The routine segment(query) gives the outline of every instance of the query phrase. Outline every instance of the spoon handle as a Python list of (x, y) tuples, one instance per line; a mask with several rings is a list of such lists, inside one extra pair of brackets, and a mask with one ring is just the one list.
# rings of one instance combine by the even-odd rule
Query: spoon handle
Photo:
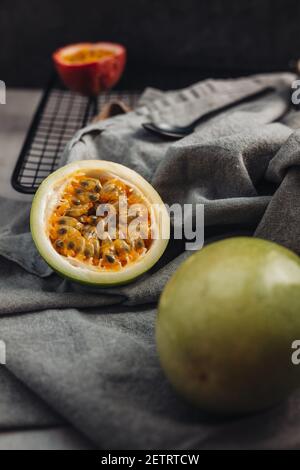
[(186, 127), (190, 127), (194, 129), (197, 125), (202, 123), (213, 117), (221, 112), (223, 112), (241, 104), (249, 102), (255, 98), (259, 98), (267, 95), (275, 91), (275, 87), (268, 86), (258, 91), (251, 93), (244, 97), (234, 101), (228, 104), (211, 111), (209, 111), (195, 120), (189, 125)]

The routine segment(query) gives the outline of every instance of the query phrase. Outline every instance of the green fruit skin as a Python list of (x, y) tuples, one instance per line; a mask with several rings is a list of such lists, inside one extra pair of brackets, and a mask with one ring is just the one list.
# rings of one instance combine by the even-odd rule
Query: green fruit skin
[(191, 402), (206, 411), (224, 414), (237, 414), (248, 413), (267, 408), (277, 403), (300, 385), (300, 367), (292, 364), (292, 342), (300, 337), (300, 261), (297, 255), (279, 245), (260, 239), (243, 237), (228, 239), (209, 245), (185, 261), (170, 280), (161, 297), (156, 326), (156, 338), (161, 364), (168, 378), (178, 391)]

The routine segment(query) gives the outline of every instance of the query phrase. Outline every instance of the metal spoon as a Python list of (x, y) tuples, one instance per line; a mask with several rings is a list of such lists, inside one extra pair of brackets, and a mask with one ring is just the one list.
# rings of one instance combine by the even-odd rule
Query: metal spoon
[(259, 98), (268, 94), (275, 91), (274, 87), (268, 86), (257, 92), (252, 93), (242, 98), (221, 107), (215, 110), (206, 113), (192, 122), (192, 123), (186, 126), (173, 126), (163, 122), (156, 124), (152, 122), (144, 123), (142, 124), (145, 129), (150, 132), (160, 136), (164, 138), (175, 139), (180, 139), (192, 133), (198, 125), (204, 122), (218, 114), (240, 104), (246, 103), (251, 100), (255, 98)]

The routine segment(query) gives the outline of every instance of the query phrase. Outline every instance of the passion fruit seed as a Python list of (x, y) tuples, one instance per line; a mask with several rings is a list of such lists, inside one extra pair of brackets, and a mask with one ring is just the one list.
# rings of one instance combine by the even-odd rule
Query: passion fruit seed
[(99, 203), (97, 203), (93, 205), (89, 210), (87, 214), (89, 216), (93, 215), (94, 217), (96, 214), (97, 208)]
[[(143, 196), (134, 189), (117, 178), (108, 178), (106, 173), (103, 180), (82, 175), (71, 177), (69, 182), (66, 186), (59, 203), (50, 220), (50, 237), (54, 247), (62, 255), (76, 257), (83, 262), (92, 263), (102, 269), (119, 269), (123, 266), (138, 259), (145, 252), (145, 245), (142, 239), (130, 241), (123, 234), (126, 230), (124, 224), (123, 213), (116, 228), (117, 240), (111, 240), (110, 236), (101, 242), (98, 237), (99, 223), (105, 234), (112, 215), (118, 219), (119, 211), (119, 196), (123, 197), (132, 204), (145, 204)], [(109, 213), (104, 219), (96, 215), (98, 204), (114, 205), (113, 215)], [(125, 216), (125, 223), (132, 219)]]
[(129, 244), (126, 241), (118, 239), (114, 242), (114, 247), (118, 256), (119, 256), (125, 253), (129, 253), (130, 252), (130, 248)]
[(85, 248), (84, 253), (85, 257), (88, 258), (92, 257), (92, 250), (89, 248)]
[(145, 248), (145, 244), (143, 239), (137, 239), (134, 244), (136, 249), (139, 250), (143, 249)]
[(78, 230), (82, 230), (83, 228), (83, 224), (82, 224), (76, 219), (72, 217), (64, 216), (66, 217), (60, 217), (57, 222), (60, 225), (65, 225), (70, 226), (77, 229)]
[(115, 263), (116, 260), (114, 256), (109, 254), (106, 254), (105, 257), (108, 262), (112, 264)]
[(120, 196), (125, 194), (125, 188), (122, 182), (119, 182), (114, 179), (115, 180), (110, 180), (105, 183), (102, 188), (101, 193), (101, 198), (103, 202), (114, 202), (118, 200)]
[(91, 178), (86, 178), (79, 183), (81, 187), (85, 188), (86, 190), (91, 191), (100, 192), (101, 190), (101, 183), (97, 179)]
[(90, 204), (83, 204), (85, 205), (81, 205), (76, 208), (75, 207), (70, 209), (66, 211), (66, 215), (71, 217), (75, 217), (76, 218), (81, 216), (87, 213), (90, 207)]
[(88, 216), (84, 215), (79, 218), (79, 220), (82, 224), (95, 225), (97, 224), (98, 218), (97, 216), (91, 215), (93, 216)]
[(90, 226), (88, 225), (84, 227), (84, 236), (89, 239), (90, 238), (98, 238), (97, 232), (97, 228), (94, 226)]
[(84, 203), (84, 204), (90, 201), (93, 202), (94, 202), (98, 201), (99, 197), (99, 193), (86, 192), (82, 189), (76, 189), (75, 192), (76, 196), (80, 202), (80, 203)]
[(100, 243), (98, 239), (93, 238), (93, 239), (90, 240), (90, 244), (93, 246), (94, 254), (94, 258), (99, 259), (100, 257)]
[(78, 199), (73, 198), (72, 201), (73, 205), (78, 206), (82, 205), (81, 204), (81, 201)]
[(57, 230), (57, 233), (60, 235), (67, 235), (70, 237), (77, 237), (75, 238), (81, 237), (80, 231), (75, 228), (70, 226), (63, 226)]
[(75, 240), (74, 241), (74, 249), (75, 253), (80, 254), (82, 254), (84, 251), (86, 243), (84, 238), (83, 237), (79, 237)]

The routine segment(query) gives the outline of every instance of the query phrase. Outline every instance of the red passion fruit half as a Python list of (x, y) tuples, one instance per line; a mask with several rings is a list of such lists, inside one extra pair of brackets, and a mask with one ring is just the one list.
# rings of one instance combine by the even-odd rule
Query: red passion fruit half
[(82, 43), (70, 45), (59, 49), (55, 51), (52, 57), (57, 71), (62, 81), (71, 90), (86, 95), (93, 96), (97, 95), (102, 91), (112, 88), (119, 80), (124, 70), (126, 62), (126, 50), (121, 44), (102, 42), (96, 43)]

